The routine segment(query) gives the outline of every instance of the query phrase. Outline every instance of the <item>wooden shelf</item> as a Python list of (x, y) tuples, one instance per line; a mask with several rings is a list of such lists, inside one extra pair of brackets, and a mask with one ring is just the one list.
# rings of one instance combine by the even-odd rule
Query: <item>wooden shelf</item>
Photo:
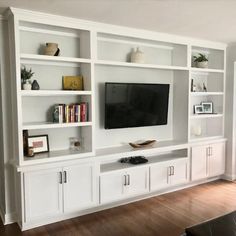
[(222, 92), (190, 92), (190, 95), (193, 96), (204, 96), (219, 95), (224, 95), (224, 93)]
[(91, 61), (90, 59), (78, 58), (69, 57), (55, 56), (39, 55), (35, 54), (22, 54), (20, 55), (21, 63), (26, 64), (34, 64), (47, 65), (51, 65), (54, 63), (60, 63), (60, 65), (64, 65), (61, 63), (66, 63), (65, 66), (79, 66), (78, 63), (91, 63)]
[(195, 141), (197, 142), (210, 140), (219, 139), (223, 138), (223, 135), (217, 135), (213, 136), (209, 135), (203, 135), (199, 136), (191, 136), (190, 141), (191, 142), (195, 142)]
[(114, 43), (124, 44), (128, 44), (137, 46), (138, 44), (138, 46), (149, 47), (162, 49), (167, 50), (174, 50), (174, 47), (170, 46), (163, 45), (156, 43), (152, 42), (154, 43), (148, 43), (136, 41), (131, 40), (133, 41), (118, 39), (117, 39), (102, 37), (98, 37), (98, 41)]
[(142, 63), (144, 64), (138, 63), (125, 62), (109, 61), (101, 60), (97, 60), (95, 63), (95, 64), (100, 65), (114, 66), (125, 67), (143, 68), (155, 69), (168, 70), (181, 70), (186, 71), (189, 69), (186, 67), (175, 66), (163, 65), (148, 64)]
[(82, 148), (79, 150), (69, 150), (71, 149), (61, 150), (51, 151), (47, 153), (43, 153), (35, 154), (35, 156), (33, 157), (24, 157), (24, 165), (31, 165), (35, 164), (48, 163), (54, 161), (64, 161), (69, 159), (82, 158), (92, 156), (93, 153), (90, 151)]
[(90, 95), (93, 93), (90, 91), (81, 91), (63, 90), (22, 90), (21, 92), (21, 96), (27, 97), (27, 96), (31, 97), (32, 96), (65, 96), (82, 95)]
[(219, 69), (215, 69), (203, 68), (199, 68), (191, 67), (191, 71), (195, 73), (200, 72), (200, 73), (204, 72), (208, 73), (208, 72), (223, 73), (224, 73), (224, 70)]
[(223, 114), (200, 114), (198, 115), (191, 115), (190, 118), (193, 119), (197, 119), (212, 118), (218, 118), (223, 117)]
[(43, 122), (32, 122), (30, 123), (25, 123), (22, 125), (22, 129), (25, 130), (45, 129), (62, 128), (77, 127), (92, 126), (92, 122), (85, 122), (67, 123), (61, 123)]

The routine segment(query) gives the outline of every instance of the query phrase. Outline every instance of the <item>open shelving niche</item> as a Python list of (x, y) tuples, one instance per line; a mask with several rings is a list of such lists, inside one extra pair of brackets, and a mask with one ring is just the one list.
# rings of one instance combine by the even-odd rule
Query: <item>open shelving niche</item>
[[(21, 118), (21, 122), (19, 132), (20, 153), (19, 165), (26, 165), (51, 162), (59, 160), (71, 159), (90, 156), (94, 154), (93, 141), (93, 101), (93, 93), (91, 59), (91, 40), (90, 31), (36, 23), (23, 21), (19, 21), (19, 50), (19, 68), (23, 66), (27, 68), (31, 68), (34, 73), (32, 80), (36, 79), (40, 86), (40, 90), (33, 90), (27, 91), (21, 89), (20, 75), (17, 75), (18, 85), (18, 113)], [(59, 104), (71, 104), (85, 102), (88, 104), (89, 114), (88, 122), (60, 123), (53, 123), (52, 113), (54, 105)], [(33, 158), (23, 157), (23, 149), (21, 146), (23, 130), (28, 130), (29, 136), (34, 135), (47, 134), (49, 138), (50, 151), (47, 153), (38, 154)], [(83, 75), (84, 90), (80, 91), (67, 91), (62, 89), (62, 77), (66, 75)], [(44, 49), (46, 42), (58, 42), (60, 50), (60, 56), (57, 57), (44, 55)], [(82, 145), (79, 151), (70, 150), (69, 137), (76, 137), (81, 141)]]
[[(224, 125), (225, 93), (225, 51), (223, 50), (204, 48), (194, 46), (196, 47), (192, 47), (191, 58), (192, 58), (190, 74), (189, 101), (189, 141), (201, 141), (220, 138), (224, 137)], [(194, 105), (200, 105), (202, 102), (213, 102), (213, 114), (194, 114)], [(198, 55), (198, 53), (202, 53), (207, 55), (208, 60), (208, 68), (196, 68), (196, 64), (193, 60), (193, 56)], [(199, 135), (194, 134), (197, 126), (201, 129), (201, 134)], [(196, 92), (193, 92), (191, 87), (192, 83), (196, 86)], [(203, 92), (203, 82), (208, 90)]]
[[(97, 42), (97, 57), (95, 61), (95, 67), (96, 81), (95, 85), (96, 115), (95, 137), (96, 143), (96, 157), (101, 157), (101, 172), (111, 169), (117, 169), (125, 167), (118, 161), (121, 157), (127, 157), (137, 155), (143, 155), (148, 156), (150, 163), (167, 160), (172, 160), (175, 158), (188, 158), (188, 149), (187, 147), (188, 131), (187, 125), (188, 121), (188, 103), (189, 73), (187, 58), (187, 45), (168, 43), (158, 41), (110, 34), (98, 33)], [(165, 83), (170, 84), (168, 120), (168, 124), (164, 126), (157, 126), (132, 128), (109, 130), (104, 130), (104, 106), (105, 82), (144, 83)], [(158, 141), (153, 147), (142, 150), (135, 150), (126, 144), (132, 140), (142, 140), (145, 139), (155, 139)], [(145, 63), (130, 63), (130, 53), (138, 46), (144, 53), (146, 58)], [(125, 168), (131, 167), (128, 163)], [(181, 147), (187, 149), (179, 150)]]

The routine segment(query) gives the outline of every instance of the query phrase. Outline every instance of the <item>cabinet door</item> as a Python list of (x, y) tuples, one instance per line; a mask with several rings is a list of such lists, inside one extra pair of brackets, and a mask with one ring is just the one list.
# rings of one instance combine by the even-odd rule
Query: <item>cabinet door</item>
[(43, 170), (37, 171), (24, 173), (25, 208), (25, 222), (43, 219), (46, 219), (50, 217), (55, 216), (62, 213), (62, 191), (61, 174), (62, 168), (56, 168), (54, 169)]
[(215, 176), (219, 175), (224, 174), (225, 170), (225, 143), (218, 143), (210, 145), (210, 154), (208, 160), (209, 158), (209, 177)]
[(172, 167), (171, 184), (174, 185), (180, 184), (185, 182), (188, 181), (188, 161), (186, 160), (178, 160), (173, 162)]
[(113, 172), (104, 174), (100, 176), (100, 202), (103, 203), (111, 202), (117, 200), (121, 199), (124, 196), (125, 174), (122, 170), (122, 172), (118, 171), (119, 172)]
[(197, 180), (202, 179), (207, 177), (207, 150), (208, 146), (202, 145), (204, 146), (200, 146), (192, 147), (191, 150), (191, 180)]
[(96, 180), (94, 164), (88, 163), (86, 164), (80, 164), (63, 168), (64, 195), (64, 210), (65, 212), (69, 212), (76, 211), (88, 208), (95, 205), (96, 201), (95, 188), (95, 182)]
[(170, 163), (166, 162), (167, 163), (159, 163), (151, 166), (150, 169), (150, 190), (153, 191), (162, 189), (168, 187), (170, 183)]
[(131, 196), (132, 195), (136, 195), (144, 193), (149, 191), (149, 187), (148, 183), (149, 183), (148, 179), (149, 175), (149, 168), (147, 167), (139, 167), (128, 170), (126, 173), (127, 183), (127, 184), (125, 187), (125, 193), (127, 197)]

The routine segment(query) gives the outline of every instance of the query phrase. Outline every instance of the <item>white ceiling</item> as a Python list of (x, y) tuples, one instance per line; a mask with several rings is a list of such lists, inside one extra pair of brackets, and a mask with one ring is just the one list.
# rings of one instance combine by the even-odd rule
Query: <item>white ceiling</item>
[(236, 0), (0, 0), (0, 8), (4, 9), (9, 6), (33, 10), (62, 15), (106, 23), (132, 27), (192, 37), (218, 41), (228, 43), (236, 41)]

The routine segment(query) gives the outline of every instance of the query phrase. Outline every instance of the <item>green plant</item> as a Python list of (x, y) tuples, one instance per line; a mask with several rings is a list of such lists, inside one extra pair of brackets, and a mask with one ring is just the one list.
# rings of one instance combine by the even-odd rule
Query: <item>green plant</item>
[(203, 62), (208, 61), (208, 60), (206, 56), (207, 55), (205, 55), (201, 53), (199, 53), (199, 56), (194, 56), (193, 59), (194, 57), (194, 62)]
[(31, 67), (28, 71), (25, 66), (21, 68), (21, 77), (22, 83), (25, 83), (28, 79), (29, 81), (32, 76), (33, 76), (34, 72), (33, 73)]

